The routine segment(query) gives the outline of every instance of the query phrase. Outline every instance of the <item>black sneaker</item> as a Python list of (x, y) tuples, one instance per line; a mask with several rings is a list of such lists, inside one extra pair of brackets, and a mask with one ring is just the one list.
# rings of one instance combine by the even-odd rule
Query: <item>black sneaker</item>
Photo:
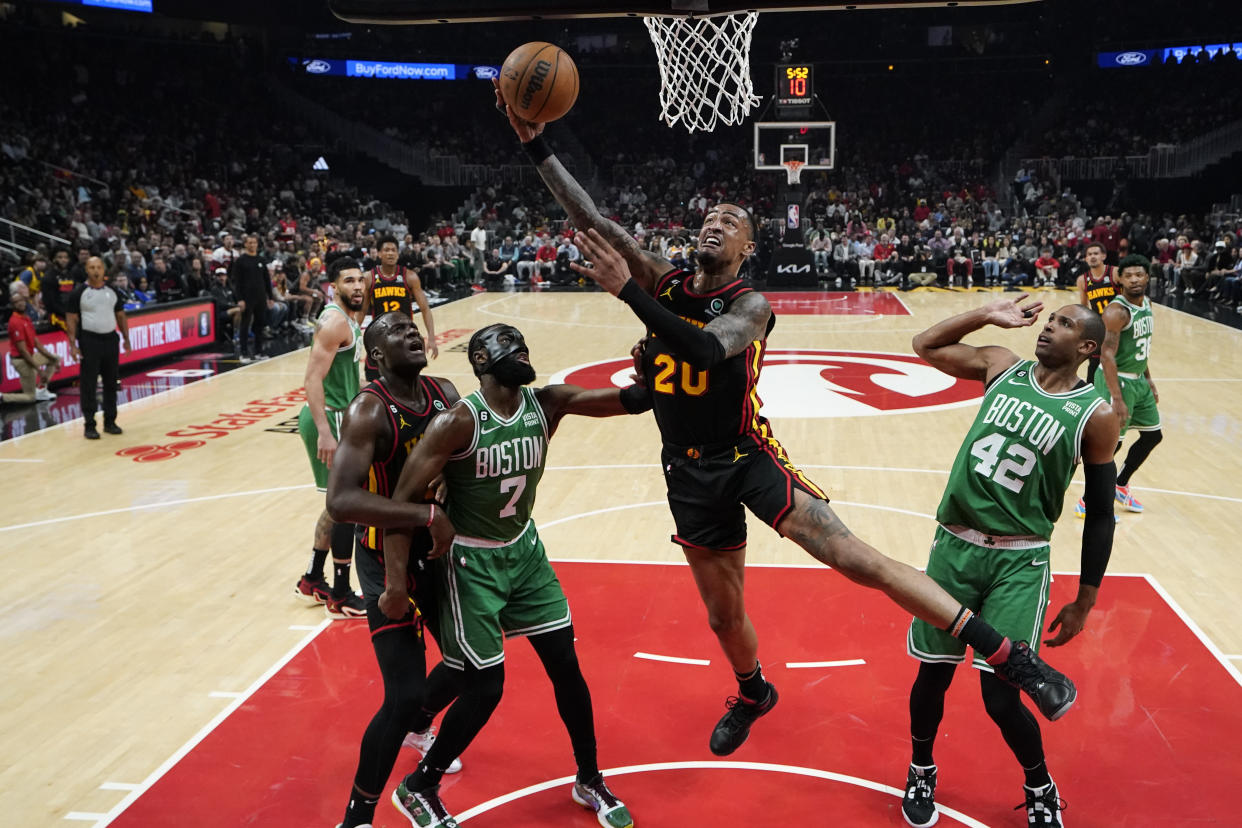
[(1061, 812), (1066, 809), (1066, 803), (1059, 798), (1058, 791), (1054, 782), (1045, 786), (1033, 789), (1024, 785), (1025, 803), (1015, 806), (1014, 810), (1025, 808), (1028, 812), (1028, 826), (1051, 826), (1055, 828), (1062, 828), (1060, 817)]
[(746, 741), (751, 727), (756, 720), (771, 710), (778, 700), (778, 694), (774, 686), (769, 681), (767, 699), (761, 703), (752, 703), (735, 696), (727, 698), (726, 705), (728, 711), (715, 726), (710, 741), (710, 749), (713, 754), (723, 756), (731, 754)]
[(902, 805), (903, 816), (907, 824), (920, 828), (934, 825), (938, 820), (939, 813), (935, 806), (934, 797), (937, 778), (937, 769), (935, 765), (925, 768), (911, 764), (909, 768)]
[(93, 424), (87, 424), (84, 429), (84, 437), (89, 440), (100, 440), (100, 434)]
[(115, 423), (105, 423), (103, 428), (104, 432), (113, 435), (119, 435), (123, 434), (123, 430)]
[(458, 828), (458, 824), (448, 811), (438, 796), (439, 785), (423, 791), (414, 791), (409, 789), (404, 779), (392, 795), (392, 801), (397, 810), (417, 828)]
[(1012, 644), (1006, 663), (993, 667), (997, 676), (1026, 693), (1035, 703), (1041, 714), (1051, 721), (1055, 721), (1069, 711), (1076, 699), (1076, 688), (1070, 679), (1050, 666), (1032, 650), (1027, 642), (1021, 641)]

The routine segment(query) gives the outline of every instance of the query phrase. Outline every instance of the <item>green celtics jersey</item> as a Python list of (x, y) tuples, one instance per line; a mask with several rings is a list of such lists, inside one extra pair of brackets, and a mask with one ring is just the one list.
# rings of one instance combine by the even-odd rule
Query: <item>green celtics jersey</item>
[(536, 488), (545, 467), (548, 432), (541, 407), (532, 388), (522, 387), (521, 403), (511, 419), (503, 419), (488, 407), (480, 390), (468, 395), (462, 401), (472, 413), (475, 425), (474, 438), (469, 448), (451, 456), (444, 469), (449, 496), (448, 513), (459, 535), (493, 541), (507, 541), (517, 537), (529, 521), (535, 499)]
[(1117, 296), (1112, 302), (1122, 304), (1130, 313), (1130, 321), (1121, 332), (1116, 357), (1117, 371), (1124, 374), (1141, 375), (1147, 370), (1153, 329), (1153, 315), (1150, 300), (1144, 296), (1140, 307), (1134, 305), (1121, 296)]
[(1079, 456), (1083, 428), (1097, 407), (1105, 402), (1092, 385), (1087, 385), (1055, 395), (1040, 388), (1034, 376), (1035, 361), (1019, 361), (994, 380), (985, 393), (981, 407), (956, 458), (936, 516), (939, 524), (964, 526), (990, 535), (1050, 537)]
[(342, 308), (334, 303), (328, 303), (320, 314), (318, 321), (322, 321), (327, 314), (334, 311), (345, 314), (349, 322), (352, 334), (352, 341), (338, 349), (323, 381), (325, 408), (336, 410), (345, 410), (360, 390), (359, 360), (362, 347), (360, 326)]

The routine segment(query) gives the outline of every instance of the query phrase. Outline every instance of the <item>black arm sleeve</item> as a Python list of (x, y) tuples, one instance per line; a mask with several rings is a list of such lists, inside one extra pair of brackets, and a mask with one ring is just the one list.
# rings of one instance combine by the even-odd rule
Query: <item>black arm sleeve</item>
[(656, 299), (641, 288), (632, 278), (623, 287), (618, 296), (628, 304), (641, 321), (664, 342), (674, 354), (697, 369), (708, 369), (725, 359), (726, 353), (723, 344), (713, 335), (685, 321), (659, 304)]
[(644, 413), (654, 407), (650, 392), (645, 386), (634, 384), (620, 390), (620, 401), (626, 412), (632, 415)]
[(1097, 588), (1101, 583), (1111, 554), (1115, 526), (1113, 506), (1116, 478), (1116, 466), (1112, 461), (1102, 464), (1088, 464), (1084, 466), (1085, 484), (1084, 500), (1085, 516), (1081, 556), (1081, 582)]

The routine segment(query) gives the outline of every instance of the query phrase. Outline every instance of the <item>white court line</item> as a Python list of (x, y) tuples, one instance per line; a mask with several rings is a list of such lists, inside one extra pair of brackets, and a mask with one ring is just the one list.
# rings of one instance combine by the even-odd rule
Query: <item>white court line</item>
[[(610, 778), (631, 774), (670, 770), (742, 770), (781, 773), (843, 783), (898, 797), (904, 796), (904, 790), (858, 777), (810, 768), (768, 763), (719, 761), (687, 761), (637, 765), (605, 769), (604, 775)], [(458, 814), (455, 819), (461, 822), (521, 798), (573, 782), (575, 777), (567, 776), (535, 784), (492, 799)], [(937, 808), (940, 813), (970, 828), (988, 828), (987, 824), (970, 817), (937, 801)]]
[(901, 305), (905, 310), (907, 315), (912, 317), (915, 316), (910, 307), (905, 302), (900, 293), (895, 292), (891, 294)]
[(861, 666), (866, 664), (865, 659), (849, 659), (847, 660), (812, 662), (789, 662), (785, 664), (786, 668), (794, 669), (803, 668), (817, 668), (828, 667), (851, 666)]
[(208, 695), (212, 698), (222, 698), (235, 699), (240, 698), (244, 695), (240, 692), (226, 691), (211, 691)]
[(662, 662), (704, 666), (710, 665), (710, 660), (697, 659), (658, 655), (641, 652), (636, 652), (633, 657)]
[(1215, 644), (1205, 635), (1201, 629), (1162, 586), (1153, 575), (1148, 574), (1144, 578), (1178, 616), (1187, 627), (1200, 641), (1233, 678), (1242, 686), (1242, 673), (1235, 667)]
[(331, 625), (332, 621), (327, 618), (295, 645), (270, 668), (219, 713), (213, 719), (138, 785), (119, 803), (106, 814), (99, 816), (97, 828), (104, 828), (109, 824), (161, 778), (247, 700), (252, 695), (294, 658), (299, 652), (311, 643), (318, 634)]
[(136, 511), (230, 498), (295, 490), (313, 488), (315, 484), (300, 484), (291, 486), (274, 487), (265, 489), (220, 494), (158, 502), (74, 515), (0, 527), (1, 532), (53, 524), (132, 511)]
[(93, 822), (98, 822), (103, 819), (107, 818), (107, 814), (84, 812), (79, 812), (73, 811), (66, 814), (63, 819), (67, 820)]
[(632, 504), (627, 504), (583, 512), (539, 524), (537, 528), (544, 529), (584, 517), (631, 509), (668, 505), (666, 500)]
[(0, 462), (17, 463), (42, 463), (47, 461), (40, 459), (1, 458), (0, 458)]
[(102, 790), (113, 790), (132, 791), (137, 789), (139, 785), (135, 783), (105, 782), (98, 787)]
[(1242, 660), (1242, 654), (1233, 655), (1231, 654), (1226, 654), (1224, 657), (1231, 660)]
[(299, 631), (311, 631), (316, 629), (319, 627), (316, 625), (290, 625), (289, 628), (290, 630)]

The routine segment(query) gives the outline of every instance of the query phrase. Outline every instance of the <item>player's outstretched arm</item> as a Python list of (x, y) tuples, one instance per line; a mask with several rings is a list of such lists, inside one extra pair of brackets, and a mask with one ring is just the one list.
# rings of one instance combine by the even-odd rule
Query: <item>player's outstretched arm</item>
[(507, 105), (500, 92), (498, 80), (493, 80), (497, 109), (505, 114), (523, 146), (531, 156), (541, 177), (550, 191), (568, 215), (572, 225), (579, 231), (594, 229), (601, 233), (624, 256), (631, 267), (635, 281), (648, 293), (653, 291), (660, 278), (675, 268), (670, 262), (641, 248), (637, 241), (619, 225), (602, 215), (589, 195), (565, 168), (541, 139), (545, 125), (526, 121), (518, 117)]
[(571, 414), (598, 418), (643, 413), (651, 409), (652, 403), (649, 390), (644, 385), (636, 384), (624, 388), (588, 389), (571, 385), (557, 384), (538, 389), (536, 393), (549, 425), (550, 437), (564, 416)]
[(1015, 298), (998, 300), (942, 321), (915, 336), (911, 346), (920, 357), (939, 370), (952, 376), (986, 382), (1016, 362), (1019, 358), (1011, 350), (998, 346), (972, 346), (959, 341), (965, 336), (990, 324), (1005, 328), (1025, 327), (1035, 323), (1044, 303), (1035, 300), (1027, 301), (1027, 294), (1021, 294)]
[(762, 294), (755, 292), (745, 293), (732, 303), (728, 311), (701, 329), (685, 321), (657, 302), (649, 293), (639, 289), (632, 277), (628, 262), (598, 231), (591, 230), (578, 234), (576, 241), (592, 264), (570, 263), (571, 268), (580, 274), (590, 278), (606, 290), (626, 302), (642, 322), (662, 340), (676, 356), (700, 370), (706, 369), (745, 350), (751, 343), (764, 337), (771, 314), (770, 304)]
[(1048, 631), (1057, 635), (1046, 642), (1050, 646), (1061, 646), (1081, 633), (1091, 608), (1096, 604), (1098, 592), (1110, 558), (1115, 527), (1113, 511), (1116, 474), (1113, 452), (1119, 437), (1119, 420), (1106, 403), (1095, 410), (1085, 428), (1081, 447), (1085, 481), (1084, 502), (1085, 516), (1081, 551), (1080, 580), (1076, 599), (1062, 607), (1048, 627)]

